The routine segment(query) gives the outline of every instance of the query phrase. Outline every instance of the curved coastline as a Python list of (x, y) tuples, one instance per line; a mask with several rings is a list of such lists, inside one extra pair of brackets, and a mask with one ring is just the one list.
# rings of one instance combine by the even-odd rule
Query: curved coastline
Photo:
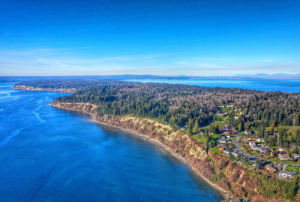
[(123, 132), (143, 139), (153, 145), (158, 146), (168, 152), (168, 154), (172, 155), (172, 157), (174, 157), (179, 161), (186, 166), (210, 186), (215, 189), (218, 193), (218, 195), (222, 197), (224, 200), (228, 200), (232, 197), (231, 193), (230, 193), (218, 186), (212, 183), (195, 168), (184, 158), (177, 154), (168, 147), (161, 142), (152, 138), (150, 138), (147, 136), (130, 129), (112, 125), (97, 120), (94, 114), (81, 110), (66, 108), (49, 103), (50, 106), (65, 110), (75, 111), (90, 115), (91, 117), (90, 121), (103, 126), (107, 126), (107, 127), (116, 129)]

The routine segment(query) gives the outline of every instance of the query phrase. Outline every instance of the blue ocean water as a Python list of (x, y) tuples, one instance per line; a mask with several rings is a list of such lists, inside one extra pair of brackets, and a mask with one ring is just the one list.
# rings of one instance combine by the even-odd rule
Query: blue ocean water
[(32, 92), (15, 90), (11, 88), (12, 84), (0, 83), (0, 198), (0, 202), (40, 201), (71, 202), (84, 201), (196, 201), (221, 201), (218, 193), (181, 163), (159, 147), (150, 144), (146, 141), (113, 129), (101, 126), (89, 121), (90, 117), (82, 113), (54, 108), (48, 105), (53, 99), (64, 94), (53, 92)]
[(143, 83), (150, 82), (162, 83), (183, 84), (195, 85), (199, 86), (212, 87), (236, 88), (242, 88), (258, 90), (267, 91), (272, 91), (295, 92), (300, 92), (300, 80), (278, 79), (191, 79), (169, 80), (163, 79), (165, 80), (155, 79), (146, 79), (144, 80), (126, 80), (128, 81), (145, 82)]

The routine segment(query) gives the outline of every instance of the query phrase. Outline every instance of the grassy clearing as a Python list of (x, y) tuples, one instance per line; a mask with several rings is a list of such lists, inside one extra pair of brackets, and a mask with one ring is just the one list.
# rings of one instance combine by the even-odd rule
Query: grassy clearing
[(219, 149), (218, 147), (210, 147), (210, 151), (213, 153), (222, 153)]
[(299, 171), (297, 167), (295, 166), (287, 166), (286, 170), (289, 171), (293, 171), (298, 172)]
[(206, 139), (205, 135), (202, 135), (198, 134), (196, 135), (192, 135), (192, 138), (198, 142), (206, 142), (207, 138)]
[(225, 127), (225, 124), (220, 122), (214, 121), (216, 122), (211, 122), (199, 128), (202, 129), (210, 129), (210, 125), (217, 126), (218, 125), (220, 130)]

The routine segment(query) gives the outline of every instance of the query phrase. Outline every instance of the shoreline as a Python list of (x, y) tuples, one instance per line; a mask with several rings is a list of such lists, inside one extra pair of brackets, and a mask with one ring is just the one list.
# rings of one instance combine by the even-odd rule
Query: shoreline
[(175, 158), (183, 164), (189, 169), (191, 170), (204, 181), (211, 187), (217, 191), (219, 195), (224, 199), (222, 200), (227, 200), (231, 198), (232, 197), (231, 193), (228, 192), (219, 187), (211, 182), (192, 166), (191, 166), (187, 160), (174, 152), (164, 144), (145, 135), (143, 135), (135, 131), (130, 129), (126, 129), (121, 127), (109, 125), (109, 124), (96, 120), (94, 114), (83, 111), (84, 110), (70, 109), (66, 108), (57, 106), (50, 103), (50, 106), (65, 110), (75, 111), (90, 115), (91, 119), (89, 121), (100, 125), (109, 127), (110, 128), (114, 128), (131, 135), (141, 138), (149, 143), (160, 147), (166, 151)]

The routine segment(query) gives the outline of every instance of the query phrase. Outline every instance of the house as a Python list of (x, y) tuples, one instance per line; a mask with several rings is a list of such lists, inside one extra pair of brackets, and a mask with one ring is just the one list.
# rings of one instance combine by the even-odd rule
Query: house
[(229, 141), (230, 140), (223, 139), (219, 139), (218, 138), (217, 143), (228, 143)]
[(236, 134), (240, 131), (238, 131), (233, 128), (232, 128), (231, 132), (234, 134)]
[(231, 153), (235, 158), (241, 153), (238, 152), (231, 152)]
[(264, 142), (264, 138), (258, 138), (257, 141), (260, 142)]
[(226, 126), (221, 130), (226, 131), (230, 131), (231, 130), (230, 127), (226, 127)]
[(244, 113), (241, 111), (240, 114), (241, 115)]
[(279, 153), (278, 158), (283, 161), (286, 160), (291, 160), (290, 156), (288, 154), (284, 153), (285, 154), (280, 154)]
[(257, 139), (257, 137), (252, 137), (246, 136), (243, 138), (247, 141), (256, 141)]
[(237, 116), (234, 117), (236, 120), (240, 118)]
[(297, 160), (298, 158), (299, 160), (299, 155), (295, 153), (291, 155), (292, 158)]
[(288, 172), (290, 171), (280, 171), (279, 173), (279, 177), (285, 178), (289, 179), (287, 178), (291, 178), (298, 174), (298, 173), (294, 171)]
[(228, 138), (224, 135), (221, 135), (220, 134), (219, 139), (225, 139)]
[(223, 154), (226, 155), (227, 155), (233, 152), (232, 150), (223, 150)]
[(261, 148), (254, 145), (255, 146), (250, 147), (254, 150), (255, 150), (259, 151)]
[(260, 148), (259, 151), (261, 153), (267, 153), (268, 149), (264, 148)]
[(220, 151), (222, 151), (227, 148), (227, 145), (223, 144), (220, 144), (216, 146), (218, 147)]
[(264, 147), (267, 149), (271, 152), (273, 152), (273, 149), (270, 147)]
[(256, 142), (254, 141), (249, 141), (249, 144), (251, 147), (256, 145)]
[(250, 130), (246, 130), (245, 133), (246, 135), (250, 135), (254, 133)]
[(185, 127), (181, 127), (180, 130), (186, 130), (186, 128)]
[(231, 133), (230, 131), (224, 131), (223, 134), (225, 135), (229, 135), (230, 137)]
[(288, 153), (288, 149), (284, 147), (281, 147), (280, 146), (279, 151)]
[(278, 170), (269, 164), (264, 167), (267, 171), (271, 173), (274, 173)]

